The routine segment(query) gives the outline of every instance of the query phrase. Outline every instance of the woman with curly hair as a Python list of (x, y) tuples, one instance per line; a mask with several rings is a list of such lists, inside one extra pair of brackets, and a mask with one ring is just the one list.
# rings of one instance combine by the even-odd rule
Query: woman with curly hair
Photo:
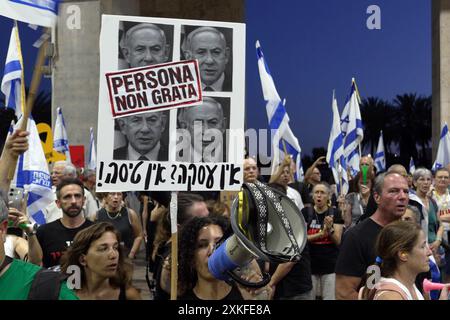
[(111, 223), (101, 222), (93, 225), (79, 232), (74, 239), (73, 243), (66, 252), (62, 259), (62, 273), (68, 273), (68, 267), (75, 265), (79, 267), (81, 271), (81, 285), (79, 289), (75, 289), (77, 296), (83, 300), (141, 300), (140, 294), (135, 288), (131, 286), (132, 268), (130, 264), (125, 262), (125, 258), (123, 250), (120, 246), (120, 234)]
[(213, 277), (208, 268), (208, 260), (213, 252), (215, 247), (224, 236), (229, 224), (225, 218), (221, 217), (195, 217), (186, 223), (181, 232), (179, 244), (179, 281), (180, 291), (184, 293), (179, 299), (186, 300), (232, 300), (253, 299), (264, 289), (253, 291), (248, 291), (245, 289), (218, 279)]
[(214, 218), (207, 217), (199, 218), (196, 217), (187, 222), (181, 232), (179, 244), (179, 279), (180, 291), (184, 293), (181, 299), (192, 300), (223, 300), (234, 299), (243, 300), (242, 296), (239, 291), (235, 286), (231, 286), (224, 281), (215, 279), (210, 273), (208, 269), (208, 260), (217, 244), (222, 238), (228, 226), (226, 220), (218, 217)]

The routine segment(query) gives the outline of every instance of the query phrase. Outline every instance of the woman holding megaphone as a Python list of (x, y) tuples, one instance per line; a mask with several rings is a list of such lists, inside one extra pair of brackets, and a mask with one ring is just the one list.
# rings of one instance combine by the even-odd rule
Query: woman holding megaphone
[[(236, 284), (235, 282), (228, 282), (221, 280), (215, 278), (210, 271), (208, 265), (208, 260), (211, 256), (219, 242), (221, 241), (229, 226), (228, 220), (225, 217), (217, 216), (215, 217), (195, 217), (186, 222), (181, 231), (179, 242), (179, 283), (179, 291), (184, 293), (178, 298), (181, 300), (242, 300), (267, 299), (270, 295), (270, 287), (266, 286), (259, 289), (248, 289)], [(247, 281), (255, 282), (260, 280), (260, 276), (255, 272), (249, 271), (245, 277)], [(265, 293), (264, 298), (261, 294)]]
[[(420, 273), (429, 271), (429, 258), (432, 254), (427, 242), (425, 235), (420, 226), (415, 223), (407, 221), (396, 221), (384, 227), (378, 236), (376, 244), (377, 257), (375, 266), (370, 266), (368, 270), (368, 276), (364, 287), (360, 289), (359, 299), (370, 300), (425, 300), (422, 294), (415, 285), (416, 276)], [(449, 284), (439, 286), (442, 290), (440, 296), (440, 300), (447, 300)], [(426, 282), (424, 288), (426, 292), (428, 289), (435, 290), (435, 287)]]

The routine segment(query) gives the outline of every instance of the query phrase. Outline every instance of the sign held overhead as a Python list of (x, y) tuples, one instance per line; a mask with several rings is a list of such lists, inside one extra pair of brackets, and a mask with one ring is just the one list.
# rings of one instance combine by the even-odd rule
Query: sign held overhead
[(143, 112), (167, 110), (177, 107), (184, 107), (194, 105), (202, 104), (202, 94), (197, 60), (187, 60), (156, 65), (140, 68), (129, 69), (122, 71), (105, 73), (107, 81), (110, 102), (113, 118), (131, 114), (143, 113)]

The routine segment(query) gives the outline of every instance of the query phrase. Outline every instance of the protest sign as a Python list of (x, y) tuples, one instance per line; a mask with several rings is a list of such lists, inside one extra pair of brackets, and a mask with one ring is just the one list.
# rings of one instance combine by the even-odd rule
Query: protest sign
[(108, 84), (108, 89), (113, 117), (121, 116), (129, 114), (134, 114), (157, 110), (166, 110), (171, 107), (182, 106), (197, 105), (202, 102), (202, 95), (197, 60), (190, 60), (151, 66), (143, 68), (131, 69), (124, 71), (107, 73), (106, 76)]
[(166, 191), (239, 190), (243, 180), (242, 164), (244, 156), (245, 54), (245, 25), (237, 23), (140, 17), (103, 15), (100, 42), (100, 69), (97, 165), (97, 191), (154, 190)]

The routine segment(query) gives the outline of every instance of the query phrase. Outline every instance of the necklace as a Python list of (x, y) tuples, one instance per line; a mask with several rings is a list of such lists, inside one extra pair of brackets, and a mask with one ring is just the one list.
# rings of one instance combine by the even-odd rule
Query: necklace
[(116, 214), (112, 216), (110, 212), (109, 211), (105, 209), (106, 212), (108, 217), (110, 218), (108, 219), (114, 220), (118, 218), (119, 217), (121, 217), (121, 215), (120, 211), (114, 213)]
[(319, 218), (318, 213), (321, 215), (324, 214), (324, 218), (326, 216), (326, 212), (327, 212), (329, 208), (327, 208), (323, 211), (322, 212), (318, 212), (317, 208), (318, 207), (314, 206), (314, 213), (317, 220), (317, 224), (320, 224), (321, 228), (321, 230), (324, 226), (324, 221), (320, 222)]

